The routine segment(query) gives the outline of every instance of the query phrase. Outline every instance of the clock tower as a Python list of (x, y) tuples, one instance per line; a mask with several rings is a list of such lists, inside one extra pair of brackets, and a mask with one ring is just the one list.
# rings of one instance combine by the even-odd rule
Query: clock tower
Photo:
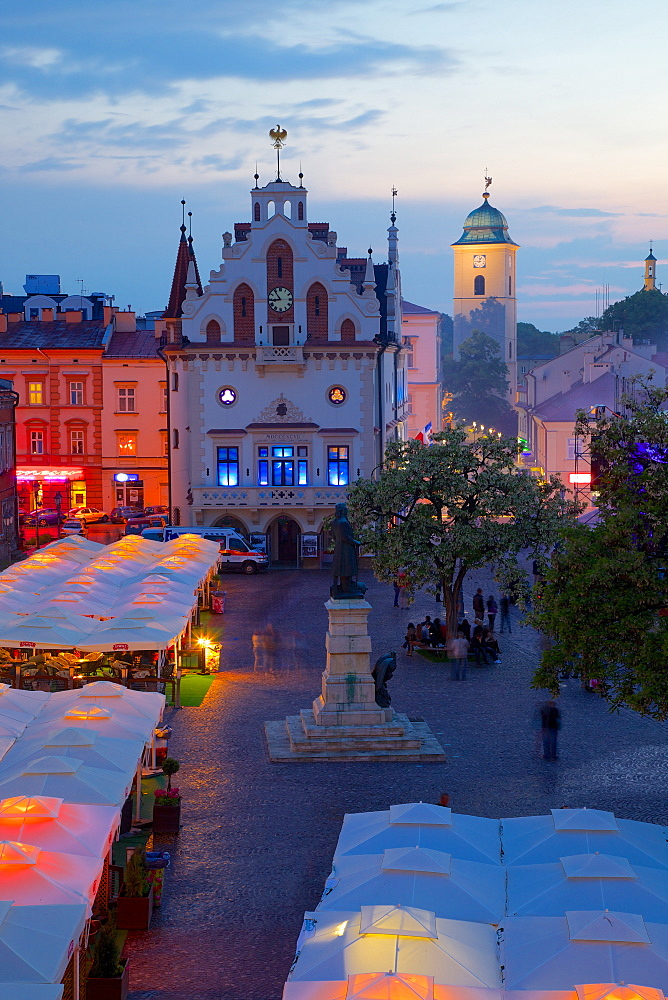
[(460, 239), (452, 245), (454, 252), (454, 355), (458, 356), (460, 346), (477, 329), (496, 340), (499, 345), (500, 357), (508, 367), (509, 402), (514, 404), (517, 379), (516, 343), (516, 253), (519, 247), (509, 236), (507, 220), (501, 212), (489, 204), (489, 192), (485, 189), (482, 205), (469, 214), (464, 223), (464, 231)]

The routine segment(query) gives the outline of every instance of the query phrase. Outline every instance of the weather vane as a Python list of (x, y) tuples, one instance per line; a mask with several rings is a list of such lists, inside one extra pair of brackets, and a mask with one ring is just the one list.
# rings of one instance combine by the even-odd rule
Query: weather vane
[(391, 194), (392, 196), (392, 209), (391, 220), (393, 225), (396, 219), (395, 206), (395, 200), (398, 192), (395, 186), (393, 185)]
[(492, 183), (492, 177), (488, 175), (487, 170), (489, 168), (485, 168), (485, 190), (486, 192), (491, 185)]
[(277, 155), (277, 180), (281, 181), (280, 170), (280, 152), (284, 145), (288, 132), (278, 124), (275, 128), (269, 131), (269, 135), (272, 140), (272, 146), (276, 149)]

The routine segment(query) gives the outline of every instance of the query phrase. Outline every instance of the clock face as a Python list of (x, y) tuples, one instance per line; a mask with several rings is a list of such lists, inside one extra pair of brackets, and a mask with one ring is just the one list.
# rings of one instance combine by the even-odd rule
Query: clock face
[(473, 258), (473, 264), (474, 268), (484, 268), (486, 265), (486, 255), (482, 254), (476, 254)]
[(279, 286), (272, 289), (269, 293), (268, 298), (268, 302), (271, 309), (278, 313), (282, 313), (286, 312), (292, 307), (293, 301), (293, 296), (290, 290), (281, 286)]

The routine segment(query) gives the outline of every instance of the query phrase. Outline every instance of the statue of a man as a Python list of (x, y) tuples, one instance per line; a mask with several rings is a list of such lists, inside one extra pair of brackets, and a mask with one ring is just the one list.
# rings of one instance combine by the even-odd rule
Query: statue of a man
[(334, 519), (331, 528), (334, 538), (333, 569), (334, 581), (333, 596), (362, 596), (367, 588), (356, 583), (358, 571), (358, 550), (361, 543), (354, 538), (352, 526), (349, 522), (346, 503), (336, 504)]
[(376, 662), (372, 671), (372, 675), (375, 683), (375, 700), (378, 707), (387, 708), (391, 705), (391, 697), (387, 688), (387, 684), (396, 670), (397, 664), (397, 656), (396, 652), (392, 652), (380, 657)]

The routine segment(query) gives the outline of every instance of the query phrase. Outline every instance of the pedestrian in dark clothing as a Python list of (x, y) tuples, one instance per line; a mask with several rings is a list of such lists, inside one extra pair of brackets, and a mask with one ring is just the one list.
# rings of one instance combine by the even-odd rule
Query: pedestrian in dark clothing
[(442, 643), (441, 626), (440, 618), (435, 618), (429, 628), (429, 640), (431, 645), (435, 647)]
[(507, 625), (509, 631), (511, 634), (512, 630), (510, 616), (510, 600), (507, 595), (503, 595), (500, 599), (500, 605), (501, 625), (500, 630), (503, 635), (504, 631), (504, 626)]
[(407, 630), (404, 641), (403, 648), (407, 650), (407, 656), (413, 656), (413, 644), (417, 641), (417, 633), (415, 625), (412, 623), (408, 623)]
[(489, 665), (488, 652), (484, 645), (482, 630), (477, 635), (475, 629), (470, 644), (470, 651), (474, 653), (476, 660), (476, 664), (480, 665), (481, 661), (485, 665)]
[(500, 663), (501, 661), (499, 644), (492, 633), (489, 629), (485, 629), (483, 636), (483, 645), (490, 655), (493, 662)]
[(479, 588), (474, 596), (472, 604), (474, 613), (476, 618), (483, 620), (485, 608), (484, 603), (484, 598), (482, 588)]
[(490, 631), (494, 631), (494, 626), (496, 615), (498, 611), (498, 607), (495, 599), (493, 595), (489, 595), (487, 602), (488, 623)]
[(554, 700), (550, 698), (541, 708), (541, 728), (543, 747), (543, 759), (553, 761), (557, 759), (557, 733), (561, 726), (561, 714)]
[(458, 626), (458, 631), (461, 631), (466, 639), (470, 642), (471, 632), (471, 628), (470, 623), (467, 619), (463, 619)]
[(419, 641), (425, 642), (429, 642), (429, 630), (432, 624), (431, 617), (426, 614), (424, 621), (418, 624), (417, 628)]

